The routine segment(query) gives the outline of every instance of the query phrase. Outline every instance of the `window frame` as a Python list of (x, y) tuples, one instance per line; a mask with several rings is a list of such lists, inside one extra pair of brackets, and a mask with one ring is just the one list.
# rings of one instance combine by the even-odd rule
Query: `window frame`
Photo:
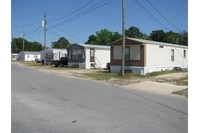
[(171, 61), (174, 61), (175, 59), (175, 53), (174, 49), (171, 49)]
[[(128, 62), (130, 61), (130, 46), (125, 46), (125, 61)], [(128, 50), (128, 53), (126, 53), (126, 50)]]

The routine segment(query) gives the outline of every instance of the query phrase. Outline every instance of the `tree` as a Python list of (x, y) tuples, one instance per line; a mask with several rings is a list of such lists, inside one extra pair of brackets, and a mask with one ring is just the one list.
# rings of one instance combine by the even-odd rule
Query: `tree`
[(166, 33), (162, 30), (155, 30), (157, 31), (152, 31), (151, 35), (150, 33), (150, 38), (155, 41), (164, 42), (165, 42), (166, 38), (165, 40), (166, 36)]
[[(37, 42), (28, 42), (28, 41), (24, 39), (24, 51), (41, 51), (43, 48), (41, 43)], [(23, 38), (14, 38), (13, 40), (12, 38), (11, 47), (11, 52), (15, 53), (19, 53), (19, 52), (23, 51)]]
[(90, 35), (88, 41), (84, 43), (90, 44), (103, 45), (107, 45), (112, 42), (116, 40), (121, 38), (121, 35), (117, 32), (112, 32), (106, 29), (102, 29), (102, 30), (96, 32), (96, 35)]
[(61, 38), (57, 41), (53, 42), (52, 43), (51, 47), (54, 48), (68, 48), (70, 44), (68, 40), (63, 37), (59, 37)]
[(84, 43), (87, 44), (95, 44), (97, 41), (97, 37), (94, 35), (90, 35), (88, 41)]
[(166, 34), (165, 37), (165, 42), (170, 43), (179, 44), (179, 34), (172, 31), (167, 32), (164, 34)]
[(182, 31), (184, 32), (178, 33), (171, 31), (165, 32), (162, 30), (155, 30), (157, 31), (152, 31), (152, 32), (149, 37), (153, 40), (156, 41), (170, 43), (182, 45), (188, 46), (188, 32)]
[(179, 44), (182, 45), (188, 46), (188, 32), (184, 31), (179, 34), (180, 35), (179, 40)]
[(126, 33), (126, 37), (137, 38), (142, 39), (147, 38), (146, 34), (143, 34), (140, 30), (139, 28), (135, 27), (131, 26), (133, 27), (131, 27), (127, 30), (125, 31)]

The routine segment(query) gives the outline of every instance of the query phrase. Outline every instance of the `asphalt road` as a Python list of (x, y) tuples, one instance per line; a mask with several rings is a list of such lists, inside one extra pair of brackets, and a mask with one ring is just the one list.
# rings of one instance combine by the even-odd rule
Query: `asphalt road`
[(107, 84), (103, 84), (95, 81), (85, 80), (57, 75), (57, 74), (41, 72), (35, 69), (23, 67), (12, 64), (11, 71), (12, 93), (11, 121), (12, 133), (184, 133), (188, 132), (188, 103), (187, 99), (177, 97), (160, 95), (125, 89)]

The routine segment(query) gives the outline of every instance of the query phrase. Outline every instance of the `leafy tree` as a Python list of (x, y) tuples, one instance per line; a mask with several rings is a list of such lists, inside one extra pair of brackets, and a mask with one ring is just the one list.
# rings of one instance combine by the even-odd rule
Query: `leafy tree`
[(177, 44), (181, 45), (185, 45), (188, 46), (188, 32), (183, 31), (182, 33), (176, 33), (172, 31), (166, 32), (165, 32), (162, 30), (155, 30), (157, 31), (152, 31), (152, 32), (149, 37), (153, 40), (156, 41), (164, 42), (169, 43)]
[[(24, 40), (24, 51), (41, 51), (43, 48), (41, 43), (37, 42), (28, 42), (25, 38)], [(23, 51), (23, 38), (14, 38), (13, 40), (12, 38), (11, 47), (11, 52), (15, 53), (19, 53), (19, 52)]]
[(54, 48), (68, 48), (70, 44), (68, 40), (63, 37), (59, 37), (61, 38), (57, 41), (53, 42), (52, 43), (51, 47)]
[(94, 35), (90, 35), (88, 41), (84, 43), (89, 44), (95, 44), (97, 41), (97, 37)]
[(137, 38), (144, 39), (146, 36), (146, 34), (143, 34), (140, 30), (139, 28), (135, 27), (130, 27), (129, 29), (125, 31), (126, 33), (126, 37)]
[(182, 45), (188, 46), (188, 32), (184, 31), (183, 32), (178, 35), (180, 35), (179, 40), (179, 44)]
[(123, 37), (122, 36), (122, 35), (117, 32), (112, 32), (112, 35), (111, 42), (115, 41)]
[(165, 42), (166, 38), (165, 40), (166, 36), (166, 33), (162, 30), (155, 30), (157, 31), (152, 31), (151, 35), (150, 33), (150, 38), (155, 41), (164, 42)]
[(166, 32), (165, 42), (177, 44), (179, 44), (179, 34), (172, 31), (168, 31), (170, 32)]
[(106, 29), (102, 29), (102, 30), (96, 32), (96, 35), (93, 35), (89, 36), (89, 38), (87, 42), (84, 43), (89, 44), (103, 45), (107, 45), (112, 42), (116, 40), (121, 38), (121, 35), (117, 32), (112, 32)]

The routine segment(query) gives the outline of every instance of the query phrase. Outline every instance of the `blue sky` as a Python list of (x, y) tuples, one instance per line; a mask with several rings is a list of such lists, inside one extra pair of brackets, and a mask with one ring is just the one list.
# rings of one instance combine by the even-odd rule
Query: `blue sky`
[[(44, 42), (43, 27), (41, 27), (41, 21), (43, 20), (44, 12), (46, 12), (47, 24), (47, 46), (51, 46), (51, 42), (56, 41), (62, 36), (69, 40), (69, 42), (74, 43), (78, 42), (83, 43), (88, 40), (88, 38), (91, 34), (95, 34), (97, 30), (98, 31), (105, 28), (109, 30), (114, 32), (118, 31), (120, 34), (122, 31), (122, 17), (121, 8), (122, 0), (12, 0), (11, 10), (12, 28), (12, 33), (13, 37), (21, 37), (24, 30), (25, 35), (25, 39), (29, 41), (38, 41), (42, 43)], [(132, 26), (138, 27), (142, 32), (148, 35), (154, 30), (162, 29), (165, 31), (170, 31), (179, 32), (184, 30), (188, 32), (188, 5), (187, 0), (126, 0), (126, 29)], [(85, 10), (90, 12), (85, 14)]]

